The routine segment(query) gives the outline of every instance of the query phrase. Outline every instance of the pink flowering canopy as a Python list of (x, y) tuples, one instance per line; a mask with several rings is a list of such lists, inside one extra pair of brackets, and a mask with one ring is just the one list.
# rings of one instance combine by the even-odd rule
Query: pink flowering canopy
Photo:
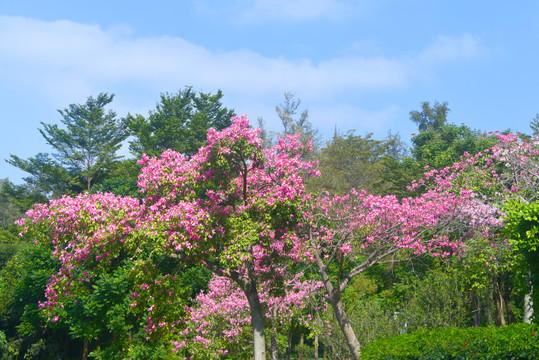
[[(185, 338), (173, 342), (178, 352), (186, 351), (195, 352), (199, 354), (204, 353), (206, 358), (220, 358), (225, 354), (233, 357), (237, 357), (246, 351), (251, 340), (249, 336), (251, 321), (249, 311), (249, 305), (244, 293), (229, 278), (214, 276), (208, 284), (208, 291), (198, 295), (193, 305), (188, 311), (189, 315), (186, 320), (187, 328), (180, 334)], [(325, 333), (330, 332), (330, 326), (314, 314), (327, 310), (323, 292), (321, 292), (323, 286), (320, 281), (302, 279), (301, 273), (290, 278), (285, 285), (285, 294), (272, 295), (270, 282), (261, 283), (260, 294), (267, 321), (282, 332), (288, 330), (293, 320), (297, 320), (302, 325), (319, 331), (321, 327)]]
[(262, 149), (262, 139), (258, 136), (260, 129), (250, 129), (247, 117), (235, 118), (230, 127), (220, 132), (212, 129), (208, 132), (208, 145), (200, 149), (199, 153), (189, 159), (173, 151), (165, 151), (160, 158), (144, 158), (139, 162), (144, 166), (138, 184), (147, 196), (143, 204), (147, 221), (146, 235), (159, 243), (161, 248), (186, 260), (200, 259), (227, 276), (233, 271), (240, 272), (246, 271), (246, 264), (252, 264), (254, 271), (259, 274), (280, 271), (276, 266), (283, 257), (299, 261), (304, 251), (295, 231), (300, 219), (298, 208), (308, 200), (301, 172), (306, 171), (315, 172), (311, 163), (302, 160), (303, 146), (294, 135), (281, 140), (271, 149)]
[(68, 317), (66, 306), (91, 293), (97, 277), (121, 266), (127, 267), (132, 285), (128, 310), (145, 318), (148, 336), (173, 336), (184, 330), (179, 328), (184, 307), (175, 285), (176, 278), (162, 271), (162, 259), (174, 259), (177, 269), (187, 264), (202, 264), (218, 275), (231, 278), (244, 292), (251, 291), (250, 305), (258, 296), (254, 290), (262, 283), (271, 283), (270, 290), (279, 289), (287, 277), (287, 264), (303, 260), (307, 253), (304, 240), (297, 235), (301, 222), (301, 210), (309, 200), (301, 174), (316, 174), (312, 164), (301, 159), (306, 147), (294, 135), (281, 140), (271, 149), (263, 149), (258, 129), (250, 129), (247, 117), (234, 117), (232, 126), (220, 132), (212, 129), (208, 132), (208, 144), (190, 159), (169, 149), (158, 158), (143, 157), (139, 162), (143, 165), (138, 184), (145, 197), (142, 201), (110, 194), (82, 195), (53, 200), (48, 205), (37, 205), (20, 224), (35, 237), (37, 244), (54, 247), (53, 255), (61, 262), (61, 268), (47, 286), (46, 301), (40, 306), (53, 322)]

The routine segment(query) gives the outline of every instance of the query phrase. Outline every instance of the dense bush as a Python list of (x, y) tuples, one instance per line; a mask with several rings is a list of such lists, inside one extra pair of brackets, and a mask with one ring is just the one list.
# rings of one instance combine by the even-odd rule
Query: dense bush
[(461, 329), (457, 328), (447, 328), (432, 330), (421, 330), (391, 338), (378, 340), (365, 346), (362, 352), (362, 359), (409, 360), (446, 360), (469, 359), (512, 360), (523, 359), (530, 360), (539, 359), (539, 326), (522, 323), (503, 327), (486, 327)]

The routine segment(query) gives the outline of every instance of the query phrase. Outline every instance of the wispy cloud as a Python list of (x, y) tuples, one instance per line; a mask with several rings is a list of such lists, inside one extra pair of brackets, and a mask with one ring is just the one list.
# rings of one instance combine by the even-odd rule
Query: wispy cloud
[(316, 63), (306, 60), (294, 60), (266, 57), (249, 50), (238, 50), (215, 52), (177, 37), (133, 38), (127, 31), (105, 30), (96, 25), (79, 24), (69, 21), (46, 22), (16, 17), (0, 17), (0, 50), (4, 67), (3, 75), (18, 81), (41, 82), (47, 92), (51, 83), (68, 83), (72, 80), (75, 86), (83, 86), (86, 90), (104, 83), (127, 82), (158, 88), (168, 88), (174, 84), (192, 84), (203, 87), (224, 88), (240, 91), (248, 87), (250, 91), (260, 95), (285, 89), (295, 89), (302, 94), (314, 97), (329, 96), (346, 91), (380, 90), (404, 87), (413, 79), (414, 68), (418, 66), (436, 68), (440, 63), (472, 58), (481, 52), (476, 38), (466, 34), (459, 38), (442, 37), (430, 47), (415, 55), (392, 58), (380, 57), (354, 57), (332, 58)]
[(460, 37), (438, 36), (435, 42), (429, 48), (424, 50), (416, 60), (420, 63), (431, 65), (432, 64), (448, 63), (460, 61), (467, 61), (484, 55), (484, 49), (481, 48), (479, 38), (470, 34), (465, 34)]
[(357, 15), (361, 9), (361, 4), (366, 1), (310, 0), (255, 0), (242, 12), (242, 16), (245, 20), (258, 21), (261, 19), (275, 19), (298, 22), (299, 21), (307, 21), (320, 19), (341, 20), (349, 17), (353, 14)]
[(361, 14), (364, 12), (371, 0), (230, 0), (225, 3), (217, 1), (206, 0), (204, 1), (197, 1), (194, 5), (201, 13), (218, 15), (228, 14), (229, 19), (234, 21), (238, 24), (256, 24), (272, 22), (278, 22), (295, 23), (309, 21), (319, 20), (342, 21)]
[[(213, 51), (178, 37), (134, 37), (128, 28), (103, 29), (99, 26), (65, 21), (46, 22), (26, 18), (1, 16), (0, 21), (0, 81), (7, 87), (29, 88), (51, 99), (52, 103), (63, 106), (99, 92), (122, 88), (139, 89), (143, 92), (152, 92), (153, 98), (147, 102), (152, 107), (157, 100), (155, 93), (178, 90), (187, 84), (206, 91), (223, 90), (232, 107), (241, 112), (254, 111), (253, 104), (269, 111), (281, 100), (283, 91), (295, 91), (309, 107), (313, 123), (320, 121), (320, 127), (330, 114), (341, 118), (340, 123), (344, 125), (344, 113), (355, 114), (346, 120), (365, 124), (360, 128), (369, 128), (369, 124), (387, 124), (397, 110), (389, 106), (385, 109), (369, 111), (363, 110), (356, 105), (340, 105), (340, 111), (329, 103), (342, 96), (360, 96), (367, 93), (400, 90), (405, 90), (424, 76), (425, 72), (435, 73), (451, 62), (473, 59), (481, 54), (481, 46), (478, 39), (470, 35), (458, 37), (441, 37), (429, 47), (416, 53), (393, 57), (354, 56), (329, 58), (318, 62), (264, 56), (248, 49), (223, 51)], [(125, 102), (115, 104), (116, 108), (129, 108), (140, 102), (140, 96), (131, 91)], [(262, 113), (249, 114), (254, 118)], [(347, 124), (350, 129), (355, 124)]]

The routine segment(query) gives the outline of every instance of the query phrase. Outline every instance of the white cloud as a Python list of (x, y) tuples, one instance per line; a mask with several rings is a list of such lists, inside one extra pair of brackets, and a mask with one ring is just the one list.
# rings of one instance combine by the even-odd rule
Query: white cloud
[[(308, 60), (291, 60), (281, 57), (266, 57), (247, 49), (215, 52), (177, 37), (133, 37), (129, 29), (124, 26), (105, 31), (97, 25), (80, 24), (69, 21), (47, 22), (18, 17), (0, 16), (0, 81), (6, 86), (22, 86), (41, 93), (62, 107), (73, 102), (73, 98), (84, 99), (89, 95), (118, 88), (144, 92), (176, 91), (186, 85), (212, 92), (222, 88), (226, 96), (237, 101), (233, 105), (237, 111), (244, 112), (243, 104), (269, 101), (273, 104), (280, 102), (283, 91), (295, 91), (309, 106), (314, 116), (316, 106), (320, 107), (345, 94), (356, 96), (365, 92), (405, 89), (427, 70), (436, 71), (441, 63), (472, 58), (481, 52), (478, 40), (468, 34), (458, 38), (441, 37), (430, 47), (417, 54), (391, 58), (383, 57), (353, 57), (331, 58), (315, 63)], [(357, 119), (366, 118), (366, 123), (383, 123), (393, 113), (387, 109), (375, 116), (355, 109), (348, 109), (344, 106), (341, 111), (356, 111)], [(321, 10), (330, 3), (325, 0), (321, 0), (312, 5)], [(257, 6), (270, 6), (269, 2), (259, 1)], [(152, 107), (158, 99), (154, 96), (148, 104)], [(287, 11), (292, 11), (292, 6), (300, 6), (301, 2), (294, 2)], [(139, 99), (140, 95), (132, 94), (133, 98)]]
[(466, 61), (483, 55), (483, 49), (479, 46), (480, 42), (478, 38), (469, 34), (465, 34), (460, 37), (438, 36), (434, 44), (420, 54), (417, 60), (419, 63), (428, 64), (442, 63), (460, 61)]

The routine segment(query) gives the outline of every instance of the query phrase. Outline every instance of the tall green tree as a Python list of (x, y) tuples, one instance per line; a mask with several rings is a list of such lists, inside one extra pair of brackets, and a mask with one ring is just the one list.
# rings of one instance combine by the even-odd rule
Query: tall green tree
[(440, 103), (436, 101), (431, 108), (429, 101), (421, 102), (422, 111), (418, 111), (414, 110), (410, 112), (410, 118), (413, 122), (417, 124), (419, 131), (435, 130), (442, 126), (446, 123), (447, 119), (447, 115), (450, 110), (447, 102)]
[(331, 192), (339, 194), (343, 194), (349, 191), (353, 188), (358, 189), (365, 189), (373, 193), (383, 180), (381, 174), (385, 168), (383, 160), (385, 157), (398, 156), (395, 152), (394, 143), (396, 138), (384, 140), (376, 140), (372, 138), (372, 133), (365, 136), (356, 135), (353, 130), (343, 136), (337, 135), (319, 152), (319, 168), (321, 172), (320, 177), (311, 180), (311, 186), (323, 188)]
[(114, 94), (101, 93), (95, 98), (89, 96), (85, 104), (72, 104), (64, 110), (58, 110), (62, 117), (61, 121), (64, 127), (60, 127), (56, 124), (46, 124), (42, 122), (43, 128), (39, 130), (45, 141), (55, 149), (54, 160), (44, 154), (39, 154), (34, 158), (24, 160), (14, 155), (7, 162), (29, 173), (33, 176), (32, 182), (44, 187), (51, 186), (50, 182), (56, 180), (65, 183), (68, 178), (70, 183), (81, 190), (90, 190), (92, 185), (102, 179), (104, 175), (121, 156), (116, 155), (127, 135), (116, 117), (116, 113), (110, 110), (106, 113), (105, 108), (113, 100)]
[(480, 131), (472, 129), (465, 125), (445, 124), (434, 129), (430, 129), (421, 132), (412, 138), (412, 147), (411, 152), (415, 160), (419, 162), (421, 168), (428, 166), (432, 168), (440, 169), (451, 165), (460, 160), (461, 156), (467, 153), (473, 155), (494, 145), (496, 141), (495, 137), (489, 136), (484, 136)]
[(36, 188), (39, 192), (45, 196), (55, 198), (61, 197), (62, 195), (77, 192), (73, 183), (72, 175), (69, 170), (62, 166), (57, 160), (47, 153), (40, 153), (27, 159), (23, 159), (15, 155), (11, 155), (10, 159), (6, 159), (7, 162), (30, 174), (30, 176), (23, 178), (28, 186)]
[(539, 114), (535, 114), (537, 115), (531, 120), (530, 125), (531, 130), (532, 128), (533, 134), (534, 135), (535, 135), (539, 134)]
[(318, 131), (308, 119), (308, 110), (306, 109), (299, 114), (298, 113), (301, 103), (301, 99), (297, 98), (295, 93), (289, 92), (284, 92), (284, 102), (276, 107), (276, 111), (281, 121), (283, 128), (283, 132), (276, 135), (283, 137), (289, 134), (300, 134), (302, 143), (306, 144), (308, 141), (313, 140), (313, 148), (316, 150), (319, 144)]
[(398, 196), (406, 196), (410, 194), (407, 189), (413, 179), (417, 179), (422, 176), (426, 168), (441, 169), (447, 167), (460, 160), (463, 155), (467, 153), (473, 155), (494, 145), (497, 138), (470, 128), (463, 124), (459, 126), (447, 122), (447, 115), (450, 110), (446, 101), (441, 104), (436, 101), (432, 107), (429, 102), (423, 102), (421, 111), (410, 111), (410, 119), (418, 125), (419, 133), (412, 135), (411, 156), (398, 159), (388, 157), (384, 161), (388, 170), (382, 174), (390, 192)]
[(151, 156), (159, 156), (164, 150), (171, 149), (188, 156), (195, 154), (201, 146), (205, 144), (208, 129), (213, 128), (220, 130), (230, 126), (234, 111), (223, 106), (221, 101), (223, 94), (220, 90), (215, 94), (201, 92), (197, 93), (189, 86), (175, 94), (163, 93), (154, 111), (150, 111), (147, 118), (138, 114), (134, 116), (129, 114), (124, 121), (133, 138), (129, 147), (131, 152), (138, 157), (145, 153)]

